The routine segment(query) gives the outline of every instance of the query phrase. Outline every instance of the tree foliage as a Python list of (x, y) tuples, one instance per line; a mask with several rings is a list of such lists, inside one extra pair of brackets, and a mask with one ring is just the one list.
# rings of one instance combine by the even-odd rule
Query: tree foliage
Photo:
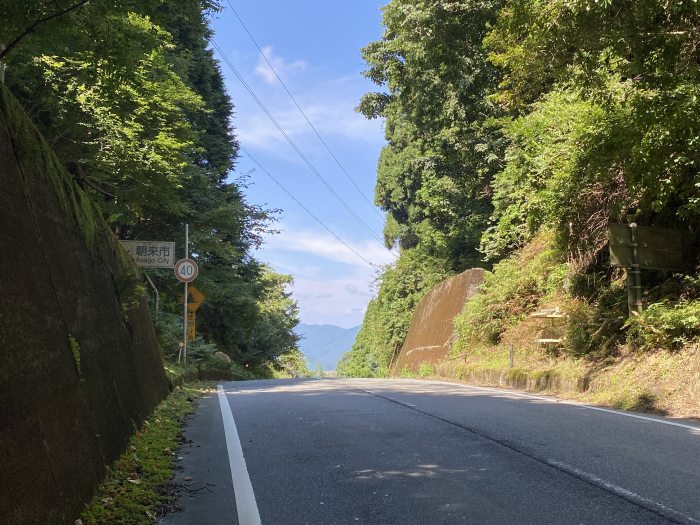
[[(697, 124), (693, 116), (698, 112), (698, 57), (700, 11), (694, 1), (666, 2), (656, 0), (616, 1), (559, 0), (552, 2), (520, 0), (507, 2), (493, 31), (485, 39), (492, 61), (503, 69), (503, 82), (494, 97), (518, 123), (549, 117), (549, 125), (523, 138), (530, 144), (549, 140), (556, 134), (561, 147), (576, 155), (571, 184), (581, 198), (570, 199), (572, 192), (567, 188), (551, 193), (549, 200), (568, 204), (568, 233), (561, 232), (560, 240), (573, 253), (599, 250), (605, 243), (601, 237), (608, 220), (620, 221), (631, 217), (643, 224), (679, 227), (697, 232), (700, 190)], [(579, 113), (578, 120), (588, 120), (585, 136), (566, 135), (573, 111)], [(533, 157), (521, 141), (512, 145), (509, 155), (544, 158), (544, 151)], [(589, 105), (590, 116), (581, 115), (581, 104)], [(532, 180), (532, 170), (524, 169), (519, 175)], [(503, 182), (511, 185), (513, 177), (501, 176)], [(501, 222), (503, 207), (493, 217)]]
[[(233, 105), (225, 91), (222, 75), (209, 47), (209, 18), (220, 9), (217, 0), (118, 0), (79, 2), (37, 0), (25, 6), (3, 0), (0, 44), (22, 40), (6, 54), (6, 81), (71, 174), (101, 205), (108, 222), (122, 239), (176, 240), (179, 256), (184, 256), (184, 224), (190, 224), (190, 254), (200, 264), (200, 276), (196, 284), (207, 296), (198, 316), (198, 331), (207, 343), (213, 343), (240, 362), (255, 366), (277, 362), (283, 355), (296, 352), (295, 328), (298, 312), (286, 289), (291, 278), (275, 274), (249, 255), (252, 248), (258, 246), (275, 212), (247, 203), (241, 192), (246, 180), (230, 180), (238, 147), (232, 126)], [(162, 295), (165, 309), (177, 314), (181, 287), (167, 270), (150, 271)]]
[(500, 163), (503, 141), (499, 130), (491, 124), (491, 119), (498, 115), (498, 110), (487, 97), (497, 85), (499, 76), (495, 68), (487, 61), (482, 42), (490, 23), (495, 22), (495, 9), (499, 2), (484, 0), (421, 2), (394, 0), (384, 8), (385, 31), (381, 40), (372, 43), (362, 50), (368, 67), (364, 74), (386, 91), (365, 95), (358, 108), (368, 118), (385, 118), (387, 143), (380, 157), (376, 190), (376, 203), (389, 213), (385, 235), (387, 244), (411, 248), (421, 243), (433, 253), (447, 259), (455, 270), (463, 269), (477, 260), (480, 233), (491, 209), (488, 196), (490, 182)]
[(430, 290), (433, 286), (445, 279), (450, 273), (444, 260), (427, 254), (420, 247), (404, 251), (397, 262), (385, 268), (378, 277), (377, 283), (379, 288), (377, 297), (371, 300), (368, 306), (363, 323), (352, 349), (343, 356), (337, 367), (337, 374), (356, 377), (384, 377), (388, 375), (391, 363), (397, 355), (407, 333), (415, 306)]
[[(642, 225), (678, 228), (684, 231), (688, 271), (696, 271), (700, 260), (700, 165), (697, 115), (700, 111), (700, 11), (696, 1), (626, 0), (439, 0), (432, 2), (391, 0), (384, 9), (385, 35), (362, 50), (368, 66), (366, 76), (385, 89), (364, 96), (358, 108), (366, 117), (385, 119), (387, 143), (379, 159), (375, 201), (389, 213), (385, 229), (387, 245), (400, 244), (402, 260), (417, 249), (440, 259), (454, 273), (472, 265), (495, 265), (500, 273), (517, 266), (520, 250), (550, 231), (555, 260), (567, 261), (573, 282), (596, 282), (596, 292), (583, 296), (598, 319), (619, 315), (617, 298), (608, 305), (605, 298), (620, 295), (614, 277), (606, 266), (607, 224), (634, 221)], [(356, 347), (344, 362), (362, 373), (369, 374), (377, 352), (402, 342), (401, 332), (385, 330), (388, 321), (377, 312), (390, 312), (391, 306), (381, 303), (391, 282), (383, 280), (377, 297), (368, 310)], [(681, 295), (660, 295), (651, 286), (646, 295), (658, 304), (632, 327), (668, 325), (677, 341), (689, 334), (684, 319), (694, 319), (694, 302), (682, 302)], [(651, 275), (645, 277), (652, 286), (662, 287), (669, 276)], [(423, 271), (398, 265), (396, 270), (423, 275)], [(498, 292), (488, 297), (500, 305)], [(513, 256), (505, 266), (498, 262)]]

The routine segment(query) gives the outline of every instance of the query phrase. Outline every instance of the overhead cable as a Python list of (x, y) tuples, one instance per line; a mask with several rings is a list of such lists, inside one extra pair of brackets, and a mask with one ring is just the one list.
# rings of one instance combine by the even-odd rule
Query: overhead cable
[(260, 46), (230, 1), (226, 0), (231, 10), (268, 66), (284, 89), (287, 94), (325, 148), (347, 178), (355, 188), (364, 200), (379, 217), (383, 216), (368, 198), (342, 164), (313, 124), (299, 104)]
[(359, 258), (367, 264), (373, 267), (377, 266), (364, 257), (330, 228), (291, 193), (283, 184), (266, 169), (247, 151), (242, 147), (239, 149), (264, 173), (307, 213), (335, 238), (340, 242)]
[(254, 100), (267, 116), (273, 124), (302, 160), (329, 191), (364, 229), (378, 242), (383, 245), (383, 241), (372, 229), (344, 200), (313, 165), (282, 127), (264, 104), (255, 93), (215, 41), (212, 38), (210, 41), (219, 54)]

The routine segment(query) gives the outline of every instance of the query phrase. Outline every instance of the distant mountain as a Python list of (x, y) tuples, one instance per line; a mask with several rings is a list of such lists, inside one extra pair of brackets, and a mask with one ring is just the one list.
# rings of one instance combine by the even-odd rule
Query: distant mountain
[(309, 368), (314, 369), (319, 363), (325, 371), (335, 370), (337, 363), (345, 352), (351, 349), (360, 326), (347, 329), (332, 325), (315, 325), (299, 324), (295, 330), (302, 338), (299, 343), (300, 349), (304, 352)]

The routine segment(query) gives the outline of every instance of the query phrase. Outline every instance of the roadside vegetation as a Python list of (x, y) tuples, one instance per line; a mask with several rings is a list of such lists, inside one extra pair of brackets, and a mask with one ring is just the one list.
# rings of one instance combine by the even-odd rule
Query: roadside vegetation
[[(292, 279), (265, 266), (251, 255), (276, 220), (277, 212), (246, 201), (242, 193), (247, 179), (232, 174), (239, 149), (233, 124), (234, 104), (225, 91), (221, 73), (210, 46), (210, 20), (222, 9), (219, 0), (117, 0), (108, 2), (55, 0), (27, 2), (0, 1), (0, 60), (4, 65), (4, 81), (51, 146), (65, 168), (102, 211), (106, 222), (120, 239), (176, 241), (176, 258), (184, 257), (184, 224), (190, 224), (190, 254), (200, 266), (199, 276), (194, 284), (206, 297), (196, 319), (197, 339), (192, 346), (192, 361), (200, 370), (223, 367), (212, 356), (219, 350), (232, 361), (224, 372), (236, 377), (302, 371), (294, 328), (298, 322), (298, 310), (288, 291)], [(161, 295), (158, 330), (165, 357), (172, 360), (178, 351), (182, 286), (168, 269), (147, 269)], [(127, 286), (139, 292), (128, 296), (137, 301), (152, 290), (134, 276), (134, 283), (114, 283), (117, 288)]]
[(181, 430), (184, 420), (193, 410), (193, 401), (213, 386), (202, 383), (191, 383), (176, 388), (156, 409), (132, 438), (127, 451), (109, 467), (107, 476), (93, 499), (85, 508), (78, 523), (85, 525), (109, 525), (114, 524), (149, 525), (169, 511), (174, 500), (168, 485), (172, 479), (177, 457), (176, 452), (180, 445)]
[[(696, 347), (700, 333), (698, 266), (700, 262), (700, 160), (697, 147), (700, 137), (694, 117), (700, 109), (698, 53), (700, 12), (694, 2), (560, 0), (439, 0), (425, 5), (405, 0), (391, 0), (384, 8), (384, 36), (363, 49), (367, 75), (380, 89), (364, 96), (357, 109), (367, 117), (384, 119), (387, 143), (379, 158), (375, 201), (387, 212), (386, 245), (400, 248), (399, 260), (379, 274), (377, 295), (367, 312), (357, 343), (337, 367), (340, 374), (351, 376), (386, 376), (402, 344), (413, 307), (438, 280), (479, 265), (489, 270), (482, 294), (471, 300), (456, 321), (455, 353), (434, 373), (530, 388), (568, 391), (616, 406), (650, 409), (697, 391), (700, 380)], [(628, 222), (683, 231), (685, 269), (677, 273), (643, 270), (644, 313), (628, 318), (625, 271), (609, 266), (607, 224)], [(530, 314), (551, 308), (563, 314), (554, 345), (537, 344), (546, 326)], [(514, 345), (515, 367), (508, 367), (508, 347)]]

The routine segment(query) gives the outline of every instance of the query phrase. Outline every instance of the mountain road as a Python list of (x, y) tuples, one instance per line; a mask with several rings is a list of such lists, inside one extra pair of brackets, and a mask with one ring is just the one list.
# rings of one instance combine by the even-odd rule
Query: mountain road
[(423, 380), (308, 379), (231, 382), (221, 385), (218, 392), (199, 400), (196, 414), (188, 420), (175, 483), (180, 488), (179, 511), (170, 514), (159, 522), (164, 525), (217, 524), (328, 524), (591, 523), (700, 523), (700, 423), (588, 406), (515, 391)]

